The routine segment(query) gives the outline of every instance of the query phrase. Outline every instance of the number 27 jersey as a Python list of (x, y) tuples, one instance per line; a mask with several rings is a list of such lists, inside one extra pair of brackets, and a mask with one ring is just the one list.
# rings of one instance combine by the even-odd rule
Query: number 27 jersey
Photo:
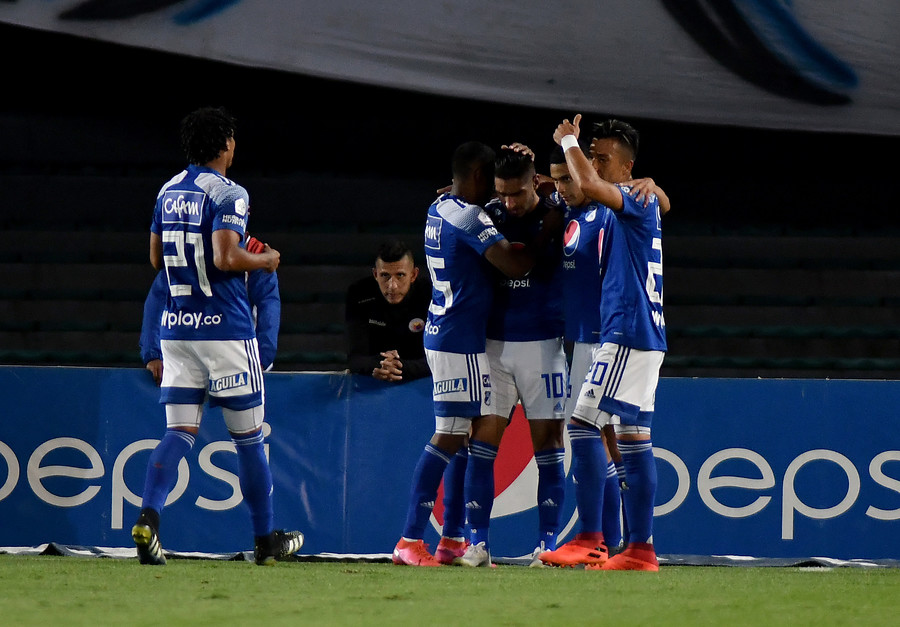
[(248, 339), (254, 337), (253, 323), (243, 273), (223, 272), (213, 262), (212, 234), (215, 230), (228, 229), (237, 232), (243, 242), (248, 217), (249, 199), (245, 189), (210, 168), (192, 165), (169, 181), (159, 191), (154, 211), (151, 231), (161, 237), (163, 259), (168, 281), (167, 303), (161, 319), (160, 339), (188, 340)]

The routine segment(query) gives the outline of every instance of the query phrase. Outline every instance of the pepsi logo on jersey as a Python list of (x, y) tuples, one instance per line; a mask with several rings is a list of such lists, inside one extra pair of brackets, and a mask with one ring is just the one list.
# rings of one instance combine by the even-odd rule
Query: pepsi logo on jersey
[(580, 224), (575, 220), (571, 220), (566, 227), (563, 238), (564, 250), (564, 256), (570, 256), (574, 254), (577, 248), (580, 237)]

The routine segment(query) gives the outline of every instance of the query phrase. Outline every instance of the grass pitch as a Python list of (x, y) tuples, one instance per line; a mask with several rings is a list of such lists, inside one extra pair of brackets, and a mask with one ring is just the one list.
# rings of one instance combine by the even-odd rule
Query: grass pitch
[(380, 563), (280, 563), (273, 567), (259, 567), (247, 562), (172, 559), (165, 567), (140, 566), (135, 559), (86, 558), (0, 555), (0, 623), (7, 625), (211, 625), (215, 624), (318, 625), (465, 625), (647, 624), (653, 621), (668, 625), (897, 625), (900, 602), (900, 569), (872, 568), (782, 568), (662, 566), (660, 573), (602, 572), (567, 569), (531, 569), (515, 566), (484, 569), (399, 567)]

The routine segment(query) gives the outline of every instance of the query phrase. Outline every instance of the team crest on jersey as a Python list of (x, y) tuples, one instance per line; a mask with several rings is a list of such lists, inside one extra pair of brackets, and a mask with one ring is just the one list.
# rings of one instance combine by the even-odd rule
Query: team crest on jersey
[(414, 318), (409, 322), (408, 327), (410, 331), (415, 333), (422, 332), (425, 326), (425, 322), (420, 318)]
[(178, 224), (201, 225), (202, 209), (206, 194), (201, 192), (178, 190), (164, 192), (161, 202), (163, 224)]
[(425, 240), (424, 244), (426, 249), (440, 250), (440, 240), (443, 221), (441, 217), (429, 215), (427, 218), (425, 230)]
[(209, 392), (219, 392), (229, 389), (238, 388), (247, 385), (248, 377), (248, 373), (243, 372), (236, 374), (227, 376), (216, 379), (210, 379), (209, 384)]
[(443, 380), (434, 382), (433, 387), (433, 395), (435, 396), (459, 392), (466, 392), (468, 389), (468, 381), (464, 378), (453, 378), (455, 379)]

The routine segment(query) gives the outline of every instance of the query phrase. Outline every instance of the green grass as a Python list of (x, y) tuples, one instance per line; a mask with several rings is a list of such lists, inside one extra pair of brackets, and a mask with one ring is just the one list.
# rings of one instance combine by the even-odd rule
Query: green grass
[(7, 625), (211, 625), (215, 624), (318, 625), (546, 625), (579, 624), (642, 625), (655, 621), (667, 625), (896, 625), (900, 594), (900, 569), (835, 568), (826, 569), (664, 566), (659, 573), (601, 572), (566, 569), (530, 569), (514, 566), (484, 569), (398, 567), (379, 563), (281, 563), (266, 569), (247, 562), (172, 559), (166, 567), (142, 567), (133, 559), (86, 558), (0, 555), (0, 623)]

